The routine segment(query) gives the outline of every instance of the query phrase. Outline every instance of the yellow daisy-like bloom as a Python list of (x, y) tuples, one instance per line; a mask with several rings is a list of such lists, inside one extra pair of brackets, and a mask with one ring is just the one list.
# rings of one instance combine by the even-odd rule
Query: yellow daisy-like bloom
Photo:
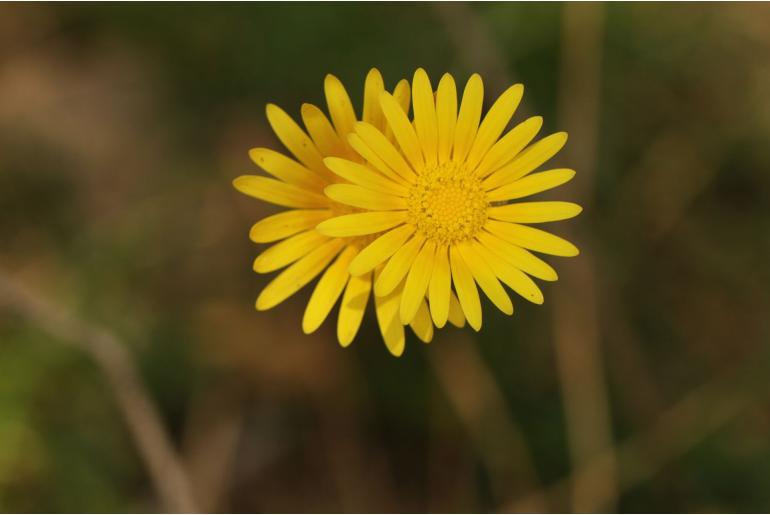
[(382, 267), (373, 289), (379, 298), (401, 291), (399, 316), (402, 323), (409, 322), (428, 297), (430, 313), (437, 328), (446, 325), (455, 291), (468, 323), (478, 332), (483, 320), (477, 285), (501, 311), (512, 315), (513, 305), (501, 282), (529, 301), (540, 304), (544, 296), (530, 276), (551, 282), (558, 277), (553, 268), (530, 251), (559, 256), (576, 256), (579, 251), (572, 243), (526, 224), (564, 220), (578, 215), (583, 208), (571, 202), (511, 202), (567, 183), (576, 173), (568, 168), (531, 173), (559, 151), (568, 139), (565, 132), (556, 133), (530, 144), (542, 126), (542, 117), (531, 117), (501, 137), (524, 93), (520, 83), (509, 88), (496, 100), (482, 121), (483, 81), (476, 73), (467, 82), (459, 108), (454, 79), (448, 73), (442, 77), (435, 95), (426, 71), (418, 69), (412, 81), (413, 124), (397, 99), (385, 92), (380, 94), (380, 105), (397, 145), (392, 144), (379, 128), (365, 120), (354, 125), (351, 141), (371, 166), (340, 158), (326, 158), (327, 167), (352, 184), (329, 186), (324, 192), (334, 200), (369, 211), (347, 214), (319, 223), (318, 231), (326, 236), (357, 237), (382, 233), (350, 261), (349, 271), (356, 278)]
[[(342, 159), (362, 169), (367, 176), (373, 173), (364, 167), (365, 161), (357, 152), (359, 142), (353, 131), (358, 121), (351, 101), (342, 83), (334, 76), (326, 75), (324, 89), (331, 120), (315, 105), (303, 104), (300, 112), (307, 133), (289, 115), (276, 105), (269, 104), (266, 110), (267, 118), (276, 135), (297, 160), (267, 148), (255, 148), (250, 151), (250, 158), (271, 177), (252, 175), (240, 176), (233, 181), (235, 188), (246, 195), (291, 209), (261, 220), (251, 228), (250, 237), (255, 243), (275, 243), (256, 258), (253, 268), (257, 273), (268, 273), (286, 268), (262, 290), (256, 302), (256, 310), (267, 310), (282, 302), (320, 275), (304, 314), (302, 325), (304, 333), (311, 333), (321, 325), (341, 296), (336, 336), (343, 347), (349, 345), (357, 334), (366, 308), (374, 280), (379, 277), (380, 269), (373, 267), (352, 277), (347, 269), (363, 247), (371, 242), (374, 231), (348, 236), (325, 235), (315, 230), (318, 224), (338, 215), (360, 212), (362, 207), (350, 202), (340, 203), (324, 194), (325, 189), (340, 179), (325, 166), (325, 159)], [(394, 288), (375, 299), (375, 309), (380, 330), (390, 352), (398, 356), (403, 352), (405, 336), (398, 310), (401, 299), (401, 288)], [(382, 76), (375, 68), (366, 76), (362, 122), (378, 132), (388, 142), (393, 141), (380, 106), (380, 95), (385, 92)], [(433, 338), (433, 328), (427, 304), (419, 304), (407, 321), (419, 338), (427, 343)], [(410, 90), (408, 81), (402, 80), (388, 97), (403, 115), (409, 110)], [(465, 323), (459, 305), (450, 315), (452, 323), (460, 326)]]

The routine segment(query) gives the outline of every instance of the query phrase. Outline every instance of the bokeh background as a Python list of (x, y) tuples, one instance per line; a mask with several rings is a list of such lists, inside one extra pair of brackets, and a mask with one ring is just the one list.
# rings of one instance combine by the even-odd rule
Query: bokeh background
[[(7, 511), (596, 511), (770, 511), (770, 324), (770, 6), (761, 4), (33, 4), (0, 4), (0, 510)], [(252, 146), (280, 147), (265, 121), (264, 105), (274, 101), (296, 116), (302, 102), (322, 103), (323, 76), (331, 71), (344, 81), (359, 107), (364, 76), (372, 65), (381, 69), (389, 87), (423, 65), (435, 80), (447, 70), (462, 84), (473, 71), (484, 76), (488, 102), (513, 82), (525, 83), (525, 100), (514, 120), (541, 113), (546, 131), (569, 130), (570, 142), (553, 163), (579, 170), (575, 181), (555, 194), (586, 206), (580, 218), (550, 226), (582, 247), (578, 259), (548, 259), (560, 271), (561, 281), (543, 285), (547, 301), (540, 307), (519, 301), (512, 319), (486, 305), (483, 331), (444, 329), (426, 346), (411, 335), (402, 359), (388, 355), (370, 312), (354, 345), (344, 350), (335, 343), (333, 322), (307, 337), (299, 327), (309, 288), (269, 312), (256, 313), (252, 302), (268, 278), (251, 273), (251, 261), (260, 249), (247, 239), (249, 226), (274, 209), (234, 192), (232, 178), (255, 170), (246, 153)]]

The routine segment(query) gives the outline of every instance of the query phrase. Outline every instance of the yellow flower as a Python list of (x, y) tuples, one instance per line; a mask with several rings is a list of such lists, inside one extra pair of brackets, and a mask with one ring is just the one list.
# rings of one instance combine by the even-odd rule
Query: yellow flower
[(396, 147), (378, 128), (365, 120), (354, 125), (351, 140), (370, 166), (340, 158), (326, 158), (327, 167), (351, 184), (331, 185), (324, 190), (331, 199), (368, 211), (347, 214), (319, 223), (318, 232), (331, 237), (360, 237), (382, 232), (350, 262), (349, 270), (356, 278), (382, 266), (373, 290), (378, 298), (401, 291), (399, 314), (401, 322), (409, 322), (428, 297), (430, 313), (437, 328), (444, 326), (451, 311), (454, 297), (452, 284), (468, 323), (478, 332), (483, 318), (477, 284), (490, 300), (504, 313), (512, 315), (513, 305), (501, 282), (532, 303), (543, 303), (543, 294), (530, 276), (552, 282), (558, 276), (552, 267), (529, 251), (559, 256), (576, 256), (579, 251), (571, 242), (525, 224), (558, 221), (576, 216), (583, 209), (574, 203), (550, 201), (532, 202), (509, 202), (556, 187), (572, 179), (576, 172), (567, 168), (530, 173), (557, 153), (567, 141), (566, 132), (555, 133), (529, 145), (542, 126), (542, 117), (532, 117), (502, 135), (524, 93), (520, 83), (507, 89), (492, 106), (481, 123), (483, 84), (479, 75), (473, 75), (466, 84), (459, 110), (454, 79), (448, 73), (442, 77), (435, 94), (425, 70), (417, 69), (412, 84), (413, 124), (395, 97), (385, 92), (380, 94), (380, 106), (397, 143)]
[[(358, 121), (351, 101), (342, 83), (335, 76), (327, 75), (324, 87), (331, 123), (319, 107), (304, 103), (300, 112), (307, 133), (289, 115), (276, 105), (269, 104), (266, 110), (268, 121), (280, 140), (297, 160), (264, 147), (250, 150), (251, 159), (272, 177), (253, 175), (240, 176), (233, 181), (235, 188), (246, 195), (291, 209), (261, 220), (252, 227), (249, 237), (256, 243), (276, 243), (260, 254), (254, 262), (254, 271), (264, 274), (286, 268), (262, 290), (256, 302), (256, 310), (267, 310), (282, 302), (321, 274), (304, 313), (302, 328), (305, 333), (312, 333), (322, 324), (341, 295), (336, 337), (342, 346), (349, 346), (359, 329), (377, 271), (373, 268), (350, 277), (348, 266), (372, 238), (366, 236), (340, 237), (321, 234), (315, 229), (318, 224), (337, 215), (359, 212), (358, 208), (337, 202), (324, 195), (324, 189), (338, 179), (324, 164), (324, 158), (343, 158), (360, 167), (364, 162), (353, 149), (358, 143), (355, 137), (348, 138)], [(388, 293), (375, 299), (375, 309), (381, 333), (391, 354), (399, 355), (403, 352), (405, 335), (398, 311), (401, 289), (393, 288)], [(366, 76), (362, 120), (377, 131), (387, 130), (379, 99), (384, 90), (383, 79), (375, 68)], [(407, 321), (420, 339), (429, 343), (434, 333), (427, 304), (423, 303)], [(389, 96), (402, 114), (409, 110), (410, 94), (408, 81), (402, 80)], [(451, 319), (457, 325), (465, 324), (461, 312), (458, 308)]]

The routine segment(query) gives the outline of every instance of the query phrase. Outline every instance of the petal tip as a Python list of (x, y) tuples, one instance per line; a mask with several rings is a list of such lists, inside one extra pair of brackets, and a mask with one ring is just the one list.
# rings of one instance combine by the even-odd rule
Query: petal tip
[(267, 105), (266, 103), (265, 111), (268, 118), (278, 113), (283, 111), (279, 106), (273, 103), (268, 103)]
[(347, 329), (340, 323), (340, 319), (338, 319), (337, 336), (337, 340), (341, 347), (345, 348), (351, 345), (357, 333), (358, 327), (354, 330)]
[(303, 117), (311, 114), (315, 113), (318, 108), (314, 105), (306, 102), (302, 104), (300, 110)]
[(303, 333), (307, 335), (311, 334), (319, 328), (319, 324), (310, 320), (306, 314), (302, 321), (302, 329)]
[(323, 235), (328, 236), (334, 236), (333, 228), (330, 228), (334, 224), (329, 223), (334, 219), (325, 220), (321, 222), (316, 226), (316, 230)]
[(405, 341), (404, 343), (403, 339), (395, 345), (391, 346), (386, 345), (387, 348), (391, 355), (396, 358), (400, 358), (403, 354), (405, 346)]
[(255, 304), (255, 307), (257, 311), (265, 311), (274, 306), (267, 302), (263, 295), (263, 291), (258, 297)]
[(335, 190), (337, 190), (336, 186), (340, 186), (337, 184), (331, 184), (326, 186), (323, 190), (323, 191), (325, 195), (335, 201), (334, 196)]
[(354, 258), (351, 262), (348, 268), (348, 272), (350, 275), (355, 277), (363, 275), (372, 269), (367, 269), (366, 265), (362, 261), (358, 261)]
[(258, 164), (258, 160), (261, 155), (262, 154), (263, 154), (266, 149), (262, 147), (256, 147), (248, 150), (248, 154), (251, 160), (257, 164)]
[(374, 292), (377, 297), (383, 297), (388, 295), (393, 289), (388, 287), (380, 278), (374, 284), (374, 289), (373, 287)]
[(242, 193), (246, 193), (244, 190), (245, 186), (244, 182), (248, 181), (249, 176), (247, 175), (242, 175), (232, 180), (232, 184), (234, 188), (238, 191)]

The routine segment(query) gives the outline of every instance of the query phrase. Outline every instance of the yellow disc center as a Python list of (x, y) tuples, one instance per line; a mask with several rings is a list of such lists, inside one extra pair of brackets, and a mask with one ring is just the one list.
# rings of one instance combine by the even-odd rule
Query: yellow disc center
[(409, 201), (409, 209), (412, 222), (423, 235), (439, 244), (450, 244), (473, 238), (486, 222), (487, 216), (488, 202), (480, 180), (467, 172), (463, 166), (451, 162), (423, 171), (410, 192)]

